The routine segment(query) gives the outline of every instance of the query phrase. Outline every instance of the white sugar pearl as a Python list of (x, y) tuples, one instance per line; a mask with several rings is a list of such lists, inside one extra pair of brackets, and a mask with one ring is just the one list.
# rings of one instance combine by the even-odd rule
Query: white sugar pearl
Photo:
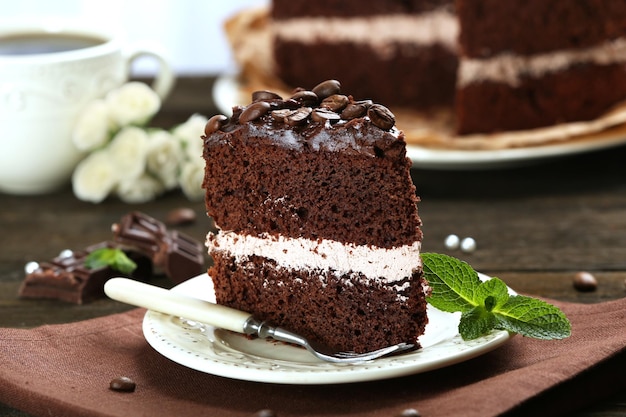
[(476, 248), (476, 242), (474, 239), (470, 237), (465, 237), (460, 243), (460, 245), (461, 251), (466, 252), (473, 252)]
[(59, 253), (58, 257), (63, 259), (70, 258), (73, 256), (73, 251), (69, 249), (64, 249)]
[(30, 274), (34, 272), (38, 269), (39, 269), (39, 265), (37, 262), (33, 261), (31, 261), (26, 264), (24, 269), (26, 274)]
[(458, 236), (454, 234), (449, 234), (446, 238), (444, 243), (446, 248), (451, 250), (455, 250), (459, 248), (460, 240)]

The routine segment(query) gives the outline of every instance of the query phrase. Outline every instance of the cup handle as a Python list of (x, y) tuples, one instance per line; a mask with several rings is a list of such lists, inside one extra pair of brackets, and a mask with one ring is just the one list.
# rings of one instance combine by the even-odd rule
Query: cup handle
[(128, 72), (130, 72), (130, 66), (134, 60), (140, 57), (147, 56), (156, 60), (159, 65), (159, 69), (153, 82), (151, 87), (156, 92), (159, 97), (163, 100), (169, 95), (176, 81), (176, 77), (169, 62), (163, 57), (163, 55), (149, 48), (143, 48), (139, 49), (136, 49), (127, 54), (126, 60), (127, 62)]

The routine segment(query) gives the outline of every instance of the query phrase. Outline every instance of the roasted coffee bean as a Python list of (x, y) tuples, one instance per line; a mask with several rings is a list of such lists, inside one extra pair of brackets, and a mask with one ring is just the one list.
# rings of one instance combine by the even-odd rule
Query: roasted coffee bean
[(274, 120), (282, 122), (284, 122), (286, 117), (287, 117), (295, 112), (295, 110), (289, 109), (277, 109), (279, 110), (274, 110), (271, 112), (271, 116)]
[(301, 107), (285, 118), (285, 123), (291, 126), (296, 126), (304, 124), (312, 113), (312, 109), (309, 107)]
[(113, 379), (110, 383), (110, 389), (115, 391), (132, 392), (136, 389), (136, 384), (133, 380), (129, 378), (124, 376), (120, 376)]
[(256, 120), (261, 117), (268, 113), (270, 109), (270, 104), (264, 101), (259, 101), (251, 104), (246, 107), (242, 112), (239, 117), (239, 122), (243, 124), (244, 123)]
[(315, 87), (311, 90), (322, 100), (325, 98), (335, 94), (339, 94), (341, 90), (341, 85), (339, 81), (335, 80), (326, 80)]
[(291, 98), (286, 100), (285, 100), (281, 102), (280, 108), (296, 110), (298, 107), (300, 107), (300, 103), (297, 101)]
[(281, 100), (282, 98), (281, 96), (273, 92), (265, 90), (260, 90), (252, 93), (252, 101), (269, 100)]
[(421, 417), (421, 415), (419, 411), (413, 408), (409, 408), (402, 411), (399, 416), (402, 417)]
[(221, 128), (228, 120), (227, 116), (221, 115), (215, 115), (208, 120), (205, 126), (205, 136), (208, 136), (217, 131), (221, 129)]
[(317, 108), (312, 111), (311, 117), (313, 121), (323, 123), (329, 121), (332, 123), (339, 121), (341, 118), (339, 114), (332, 111), (328, 109), (322, 108)]
[(340, 112), (349, 104), (349, 100), (347, 96), (339, 94), (334, 94), (322, 100), (320, 107), (328, 109), (334, 112)]
[(341, 112), (341, 118), (345, 120), (350, 120), (365, 116), (370, 105), (363, 102), (358, 102), (356, 103), (351, 103), (347, 105), (345, 109)]
[(297, 92), (290, 98), (300, 104), (300, 106), (304, 106), (311, 107), (316, 106), (319, 102), (319, 98), (314, 92), (306, 90), (301, 91)]
[(384, 130), (389, 130), (394, 126), (395, 122), (395, 117), (391, 111), (384, 106), (377, 104), (372, 104), (367, 111), (368, 116), (374, 125)]
[(573, 281), (573, 285), (576, 290), (583, 292), (589, 292), (597, 290), (598, 283), (595, 277), (589, 272), (582, 271), (575, 274)]
[(277, 417), (277, 415), (273, 410), (269, 409), (263, 409), (258, 411), (253, 414), (253, 417)]
[(168, 212), (165, 221), (166, 225), (175, 226), (191, 224), (195, 222), (197, 218), (196, 213), (193, 209), (184, 207), (174, 209)]

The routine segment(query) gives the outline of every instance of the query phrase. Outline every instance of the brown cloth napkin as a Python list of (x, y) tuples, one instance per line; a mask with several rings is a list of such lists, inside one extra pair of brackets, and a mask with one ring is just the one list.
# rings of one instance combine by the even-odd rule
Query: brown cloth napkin
[[(506, 415), (559, 416), (626, 388), (626, 298), (620, 300), (590, 305), (575, 304), (550, 301), (563, 309), (573, 324), (572, 337), (559, 341), (540, 341), (516, 336), (500, 348), (477, 358), (438, 370), (390, 380), (338, 385), (303, 386), (240, 381), (206, 374), (183, 367), (158, 354), (144, 340), (141, 327), (144, 310), (136, 309), (125, 313), (69, 324), (44, 326), (33, 329), (0, 329), (0, 402), (36, 416), (188, 416), (251, 416), (261, 409), (271, 409), (278, 417), (297, 416), (400, 416), (404, 410), (415, 409), (424, 417), (448, 416), (483, 417)], [(109, 382), (116, 376), (128, 376), (138, 383), (135, 392), (125, 393), (109, 390)]]

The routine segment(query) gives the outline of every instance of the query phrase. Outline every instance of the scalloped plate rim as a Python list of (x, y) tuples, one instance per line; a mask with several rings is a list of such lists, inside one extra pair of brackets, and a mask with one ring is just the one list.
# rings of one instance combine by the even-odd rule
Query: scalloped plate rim
[[(424, 347), (416, 351), (380, 359), (360, 364), (336, 364), (316, 360), (303, 349), (270, 340), (249, 339), (242, 335), (229, 332), (209, 326), (151, 311), (146, 312), (142, 326), (143, 334), (149, 345), (162, 355), (179, 364), (201, 372), (239, 380), (286, 384), (335, 384), (379, 380), (426, 372), (459, 363), (484, 354), (497, 348), (513, 337), (507, 331), (495, 331), (486, 336), (470, 341), (463, 341), (457, 331), (459, 315), (441, 312), (429, 305), (429, 323), (424, 336), (419, 339)], [(211, 278), (205, 273), (176, 286), (172, 290), (195, 296), (201, 292), (207, 301), (214, 301)], [(481, 280), (489, 279), (487, 275), (479, 274)]]

